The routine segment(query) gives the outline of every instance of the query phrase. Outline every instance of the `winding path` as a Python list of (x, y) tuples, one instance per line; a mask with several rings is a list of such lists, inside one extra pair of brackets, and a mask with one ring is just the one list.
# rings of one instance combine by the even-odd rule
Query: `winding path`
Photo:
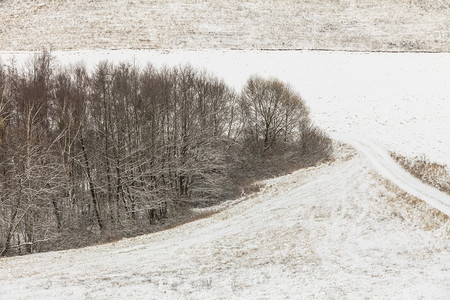
[(353, 137), (352, 138), (334, 135), (334, 137), (353, 146), (361, 153), (365, 156), (374, 168), (380, 175), (396, 184), (399, 188), (416, 197), (421, 199), (450, 217), (450, 196), (443, 192), (435, 188), (424, 183), (409, 173), (391, 158), (387, 151), (374, 143), (361, 138)]

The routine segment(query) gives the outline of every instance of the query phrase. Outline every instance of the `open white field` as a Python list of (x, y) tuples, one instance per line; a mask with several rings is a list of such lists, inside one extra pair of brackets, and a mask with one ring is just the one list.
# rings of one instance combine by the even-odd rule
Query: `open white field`
[(214, 0), (210, 1), (192, 0), (167, 0), (161, 1), (121, 0), (1, 0), (0, 5), (0, 50), (83, 49), (121, 49), (125, 48), (144, 49), (328, 49), (340, 50), (427, 51), (450, 52), (450, 0), (309, 0), (305, 1), (289, 0), (278, 1), (270, 0)]
[(284, 177), (266, 181), (263, 190), (256, 195), (230, 205), (227, 209), (210, 217), (158, 233), (82, 249), (0, 259), (0, 299), (145, 299), (182, 299), (333, 298), (446, 299), (450, 294), (450, 246), (449, 242), (450, 222), (439, 217), (425, 204), (419, 201), (412, 205), (398, 198), (399, 194), (381, 184), (363, 156), (354, 154), (352, 150), (338, 149), (339, 158), (332, 164), (298, 171)]

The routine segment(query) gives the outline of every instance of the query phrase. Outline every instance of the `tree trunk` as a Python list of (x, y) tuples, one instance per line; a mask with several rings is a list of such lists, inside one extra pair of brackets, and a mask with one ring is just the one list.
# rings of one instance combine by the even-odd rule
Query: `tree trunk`
[(102, 234), (104, 231), (104, 225), (101, 219), (101, 217), (99, 211), (98, 201), (94, 186), (93, 180), (92, 179), (91, 172), (86, 150), (84, 141), (83, 134), (81, 134), (80, 138), (82, 149), (83, 154), (85, 162), (86, 172), (88, 178), (88, 182), (91, 195), (93, 203), (95, 216), (96, 216), (97, 222), (101, 232)]

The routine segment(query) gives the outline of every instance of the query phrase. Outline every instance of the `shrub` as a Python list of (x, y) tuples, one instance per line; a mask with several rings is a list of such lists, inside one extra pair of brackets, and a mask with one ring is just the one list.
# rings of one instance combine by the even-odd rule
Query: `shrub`
[(316, 165), (324, 161), (331, 159), (333, 151), (332, 141), (321, 129), (317, 127), (312, 124), (304, 128), (301, 133), (301, 152), (303, 167), (307, 167)]

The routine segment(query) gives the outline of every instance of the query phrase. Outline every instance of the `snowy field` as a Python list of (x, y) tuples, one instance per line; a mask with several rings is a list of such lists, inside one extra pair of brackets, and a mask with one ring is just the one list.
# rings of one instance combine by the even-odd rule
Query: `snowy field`
[[(0, 259), (0, 299), (112, 299), (135, 298), (166, 299), (331, 298), (448, 299), (450, 295), (450, 220), (423, 202), (410, 196), (382, 179), (371, 158), (377, 155), (377, 147), (360, 148), (360, 152), (344, 147), (337, 147), (337, 159), (333, 163), (298, 171), (286, 176), (266, 181), (261, 192), (228, 204), (228, 208), (210, 217), (166, 231), (88, 248)], [(366, 141), (384, 149), (410, 156), (423, 154), (435, 161), (450, 164), (450, 137), (449, 102), (450, 54), (393, 54), (291, 51), (283, 52), (244, 51), (162, 51), (98, 50), (94, 51), (52, 52), (62, 65), (83, 60), (90, 69), (100, 60), (133, 61), (142, 65), (151, 61), (155, 66), (189, 64), (215, 73), (239, 91), (250, 74), (277, 77), (289, 83), (301, 94), (312, 111), (313, 121), (328, 132), (344, 140)], [(14, 54), (19, 65), (29, 59), (29, 53), (1, 52), (4, 63)]]
[(450, 269), (449, 222), (443, 224), (424, 203), (411, 205), (398, 198), (398, 192), (388, 189), (376, 179), (365, 158), (352, 150), (338, 148), (339, 158), (332, 164), (298, 171), (286, 176), (266, 181), (263, 190), (257, 194), (230, 205), (227, 209), (212, 216), (162, 232), (88, 248), (0, 259), (0, 299), (214, 299), (320, 298), (383, 299), (448, 299), (450, 292)]
[[(311, 111), (314, 122), (335, 138), (353, 144), (357, 150), (338, 146), (334, 162), (266, 181), (260, 192), (222, 205), (225, 209), (209, 217), (162, 232), (87, 248), (0, 259), (0, 299), (277, 299), (281, 298), (420, 299), (450, 299), (450, 219), (431, 207), (443, 207), (442, 211), (450, 212), (450, 197), (424, 187), (401, 172), (384, 151), (393, 151), (408, 157), (422, 156), (450, 167), (450, 53), (375, 53), (370, 51), (450, 51), (450, 2), (446, 0), (343, 0), (339, 1), (193, 0), (142, 1), (138, 0), (38, 0), (0, 0), (0, 59), (7, 64), (14, 55), (19, 65), (25, 63), (33, 53), (17, 51), (50, 49), (61, 65), (83, 61), (90, 70), (101, 60), (134, 62), (142, 66), (149, 62), (158, 67), (189, 64), (221, 77), (238, 92), (250, 75), (274, 76), (288, 83), (301, 94)], [(362, 51), (369, 52), (313, 51), (260, 51), (255, 49), (320, 49)], [(424, 199), (431, 195), (430, 205), (404, 192)], [(160, 50), (105, 50), (130, 48)]]
[(149, 0), (2, 0), (0, 4), (0, 50), (22, 50), (61, 49), (68, 50), (91, 49), (232, 49), (310, 49), (408, 51), (450, 51), (450, 4), (449, 0), (286, 0), (281, 1), (265, 0)]
[[(424, 156), (431, 160), (450, 166), (450, 53), (435, 54), (403, 53), (359, 53), (303, 51), (224, 51), (215, 50), (199, 51), (174, 50), (170, 51), (134, 50), (90, 50), (85, 51), (56, 51), (52, 53), (62, 65), (83, 61), (91, 69), (101, 60), (134, 62), (142, 66), (149, 62), (156, 66), (190, 64), (195, 67), (206, 70), (222, 78), (239, 92), (250, 75), (257, 74), (267, 77), (274, 76), (292, 85), (302, 96), (311, 109), (314, 122), (333, 136), (341, 139), (352, 138), (362, 138), (378, 144), (388, 151), (393, 151), (409, 157)], [(6, 64), (14, 53), (19, 65), (31, 57), (29, 52), (0, 52), (0, 57)]]

